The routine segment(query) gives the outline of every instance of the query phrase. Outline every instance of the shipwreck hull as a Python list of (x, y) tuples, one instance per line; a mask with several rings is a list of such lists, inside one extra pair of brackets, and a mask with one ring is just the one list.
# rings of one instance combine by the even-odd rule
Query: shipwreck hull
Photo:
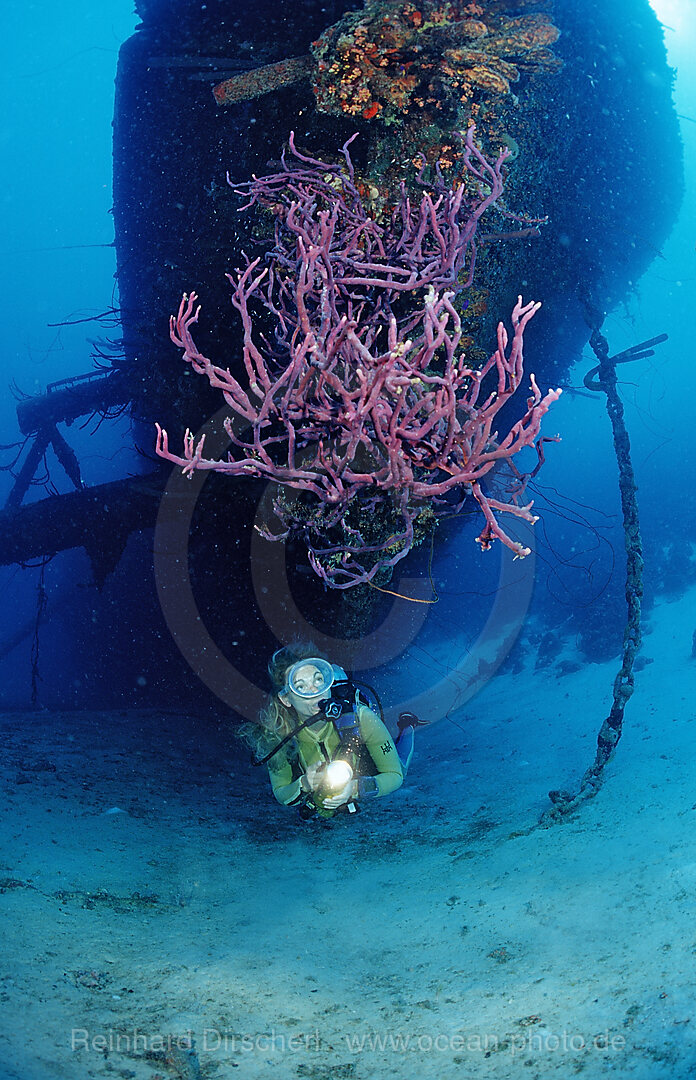
[[(44, 555), (72, 546), (86, 547), (103, 591), (93, 622), (95, 636), (104, 621), (117, 621), (107, 649), (114, 654), (138, 640), (138, 664), (145, 696), (199, 699), (202, 692), (168, 635), (152, 570), (152, 529), (170, 472), (154, 456), (153, 422), (164, 423), (176, 447), (187, 426), (195, 430), (220, 411), (221, 397), (185, 367), (169, 339), (168, 320), (184, 292), (197, 291), (203, 306), (197, 337), (201, 350), (240, 375), (240, 329), (226, 277), (257, 239), (253, 216), (240, 214), (232, 185), (274, 169), (291, 129), (312, 154), (331, 157), (355, 131), (354, 158), (360, 171), (416, 151), (411, 130), (383, 122), (370, 108), (343, 116), (319, 111), (311, 64), (312, 44), (341, 19), (361, 18), (361, 3), (239, 3), (211, 0), (203, 7), (184, 0), (141, 0), (135, 6), (143, 23), (120, 51), (114, 121), (114, 211), (118, 285), (123, 333), (122, 347), (112, 362), (123, 400), (135, 419), (136, 443), (147, 459), (147, 492), (138, 481), (119, 487), (113, 507), (106, 486), (100, 500), (74, 494), (70, 508), (13, 508), (12, 529), (27, 534), (26, 552), (12, 545), (10, 562), (42, 554), (36, 537), (45, 534)], [(628, 296), (665, 239), (675, 219), (682, 193), (681, 151), (661, 30), (647, 0), (556, 0), (549, 14), (561, 35), (551, 48), (560, 64), (535, 72), (525, 70), (493, 109), (478, 109), (476, 119), (485, 137), (487, 116), (496, 118), (489, 132), (492, 141), (503, 131), (515, 154), (507, 174), (506, 207), (519, 214), (548, 218), (537, 238), (501, 240), (482, 246), (476, 275), (478, 321), (470, 327), (481, 349), (489, 351), (496, 321), (508, 316), (518, 292), (545, 303), (529, 332), (527, 348), (541, 387), (563, 383), (588, 340), (590, 323)], [(253, 572), (253, 524), (265, 486), (217, 478), (208, 480), (194, 506), (169, 502), (166, 513), (190, 522), (187, 555), (198, 613), (223, 651), (262, 682), (265, 655), (309, 625), (348, 643), (375, 629), (390, 610), (394, 599), (363, 588), (341, 595), (325, 591), (309, 571), (300, 545), (282, 551), (289, 575), (272, 627), (263, 610), (263, 581)], [(104, 649), (84, 647), (103, 700), (121, 695), (131, 676), (100, 679)], [(303, 58), (297, 79), (260, 88), (258, 72), (292, 58)], [(236, 102), (220, 106), (212, 89), (231, 77), (249, 85)], [(515, 17), (540, 5), (492, 0), (488, 7)], [(412, 578), (427, 569), (428, 551), (418, 550), (402, 566)], [(87, 504), (82, 541), (74, 511)], [(113, 569), (130, 536), (130, 546), (121, 565)], [(66, 527), (51, 530), (56, 514)], [(130, 614), (119, 624), (119, 609)]]

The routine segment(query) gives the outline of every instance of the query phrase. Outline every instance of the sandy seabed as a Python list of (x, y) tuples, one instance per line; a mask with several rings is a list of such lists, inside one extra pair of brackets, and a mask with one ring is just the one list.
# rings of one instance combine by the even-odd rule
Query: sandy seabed
[(547, 790), (573, 786), (592, 757), (597, 729), (608, 708), (617, 661), (560, 675), (569, 665), (495, 678), (455, 721), (420, 731), (417, 759), (402, 790), (351, 818), (304, 824), (272, 800), (265, 777), (240, 764), (228, 732), (187, 716), (151, 712), (10, 714), (1, 717), (3, 790), (0, 896), (4, 958), (1, 971), (0, 1080), (209, 1078), (413, 1078), (618, 1077), (683, 1080), (696, 1074), (696, 793), (693, 758), (696, 712), (696, 660), (692, 658), (694, 592), (651, 612), (635, 694), (628, 707), (624, 736), (600, 794), (558, 827), (530, 829), (548, 805)]

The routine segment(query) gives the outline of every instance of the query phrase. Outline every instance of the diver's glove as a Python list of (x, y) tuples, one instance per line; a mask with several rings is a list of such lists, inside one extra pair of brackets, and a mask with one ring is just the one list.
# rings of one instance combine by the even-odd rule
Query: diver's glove
[(300, 787), (303, 792), (308, 793), (314, 792), (321, 782), (321, 776), (324, 767), (323, 763), (315, 763), (308, 766), (305, 773), (300, 777)]
[(322, 807), (333, 810), (346, 803), (350, 802), (357, 797), (358, 791), (358, 781), (350, 779), (341, 791), (331, 796), (322, 799)]

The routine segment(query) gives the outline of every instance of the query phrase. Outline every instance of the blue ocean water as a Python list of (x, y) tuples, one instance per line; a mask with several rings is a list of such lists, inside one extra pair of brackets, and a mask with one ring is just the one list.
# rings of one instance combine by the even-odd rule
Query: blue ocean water
[[(431, 568), (439, 600), (417, 631), (396, 624), (383, 668), (375, 663), (372, 638), (356, 653), (363, 674), (377, 686), (390, 717), (407, 707), (438, 723), (416, 733), (417, 753), (403, 789), (349, 821), (299, 826), (229, 735), (233, 700), (216, 716), (203, 674), (200, 710), (176, 704), (151, 639), (167, 629), (144, 616), (141, 595), (155, 595), (145, 544), (127, 548), (119, 576), (96, 592), (83, 550), (62, 552), (46, 566), (1, 566), (0, 665), (7, 804), (0, 896), (6, 926), (5, 1047), (0, 1052), (0, 1078), (211, 1076), (232, 1074), (332, 1077), (517, 1075), (521, 1064), (541, 1078), (582, 1069), (586, 1076), (688, 1077), (694, 1069), (691, 911), (694, 871), (690, 726), (694, 718), (695, 548), (692, 331), (696, 147), (696, 13), (688, 0), (654, 0), (664, 31), (684, 152), (685, 195), (672, 231), (623, 305), (609, 312), (602, 328), (613, 354), (664, 332), (670, 337), (651, 357), (619, 371), (635, 470), (646, 563), (645, 643), (624, 737), (600, 795), (557, 830), (531, 831), (551, 787), (572, 789), (590, 762), (620, 658), (624, 619), (623, 541), (614, 452), (602, 396), (576, 393), (596, 359), (587, 345), (546, 421), (555, 435), (533, 492), (540, 515), (533, 559), (512, 565), (477, 551), (474, 526), (445, 528)], [(93, 367), (93, 348), (119, 333), (112, 205), (112, 126), (117, 55), (138, 24), (130, 3), (49, 5), (42, 0), (5, 13), (2, 182), (4, 345), (0, 367), (7, 390), (0, 406), (7, 463), (21, 445), (12, 386), (28, 396)], [(121, 416), (66, 429), (89, 487), (146, 471), (141, 432)], [(267, 657), (244, 654), (244, 620), (225, 630), (236, 668), (255, 679)], [(71, 486), (50, 457), (50, 478), (27, 501)], [(648, 152), (660, 157), (660, 127), (647, 121)], [(9, 494), (13, 476), (3, 471), (0, 492)], [(46, 606), (37, 629), (37, 587)], [(531, 333), (527, 369), (535, 368)]]

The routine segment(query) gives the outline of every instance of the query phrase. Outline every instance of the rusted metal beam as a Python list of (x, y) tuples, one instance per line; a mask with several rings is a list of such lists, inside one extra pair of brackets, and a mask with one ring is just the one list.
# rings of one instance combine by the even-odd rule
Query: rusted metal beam
[(17, 404), (17, 414), (20, 430), (24, 435), (31, 436), (48, 426), (63, 422), (69, 425), (78, 417), (92, 413), (99, 413), (127, 403), (130, 397), (123, 374), (117, 372), (93, 372), (49, 384), (44, 394), (20, 399)]
[(50, 557), (64, 550), (83, 546), (91, 560), (96, 584), (100, 585), (117, 564), (130, 533), (154, 526), (164, 482), (160, 473), (140, 477), (132, 477), (64, 494), (50, 496), (37, 502), (0, 511), (0, 565), (23, 564), (33, 560)]

